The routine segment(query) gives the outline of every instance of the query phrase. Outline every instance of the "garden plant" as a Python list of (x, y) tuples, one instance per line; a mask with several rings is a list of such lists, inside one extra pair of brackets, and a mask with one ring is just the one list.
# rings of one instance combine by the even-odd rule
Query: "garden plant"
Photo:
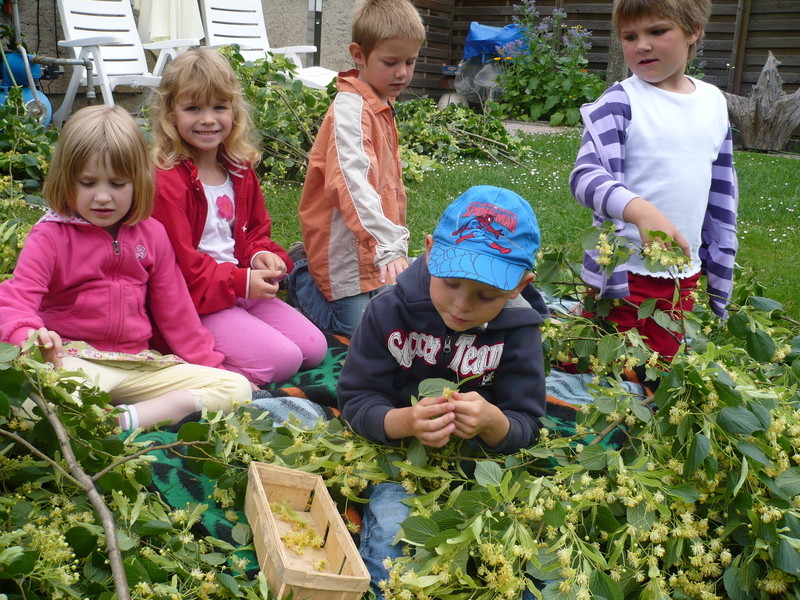
[(549, 120), (551, 125), (576, 125), (580, 120), (579, 108), (583, 103), (595, 100), (605, 90), (604, 80), (598, 75), (587, 71), (587, 53), (591, 48), (591, 33), (579, 25), (571, 26), (566, 25), (567, 14), (562, 8), (555, 8), (549, 16), (541, 18), (535, 6), (535, 0), (521, 0), (517, 7), (520, 15), (513, 18), (520, 26), (522, 38), (497, 49), (497, 59), (502, 65), (496, 82), (501, 89), (498, 102), (499, 112), (506, 118), (532, 121)]
[[(368, 483), (395, 479), (416, 495), (402, 534), (411, 551), (393, 564), (386, 597), (407, 600), (517, 599), (534, 580), (550, 582), (535, 594), (550, 600), (624, 600), (791, 598), (800, 596), (800, 330), (794, 306), (770, 298), (778, 284), (766, 288), (752, 275), (763, 251), (779, 264), (798, 251), (792, 240), (771, 240), (755, 195), (796, 197), (798, 181), (783, 176), (769, 157), (737, 154), (740, 180), (753, 179), (742, 214), (742, 266), (738, 269), (729, 319), (723, 323), (710, 312), (701, 293), (695, 310), (680, 323), (692, 346), (665, 366), (633, 331), (619, 335), (599, 322), (564, 313), (547, 320), (542, 333), (549, 364), (572, 360), (584, 368), (594, 402), (581, 406), (573, 422), (548, 417), (539, 443), (510, 457), (496, 458), (463, 441), (433, 451), (414, 442), (390, 449), (354, 436), (339, 419), (321, 421), (312, 429), (295, 422), (275, 423), (269, 414), (242, 409), (226, 417), (212, 412), (170, 434), (120, 433), (107, 395), (69, 373), (56, 373), (33, 348), (0, 347), (0, 598), (271, 599), (264, 576), (257, 573), (251, 531), (242, 512), (248, 464), (256, 459), (320, 474), (345, 515), (361, 502), (359, 495)], [(535, 140), (510, 136), (489, 116), (454, 107), (439, 121), (427, 100), (398, 107), (413, 176), (408, 185), (413, 245), (437, 220), (442, 206), (475, 182), (514, 187), (534, 204), (545, 239), (537, 261), (537, 285), (554, 297), (576, 297), (581, 291), (576, 260), (583, 246), (604, 245), (610, 264), (625, 257), (622, 241), (591, 229), (566, 188), (566, 177), (577, 146), (577, 133)], [(264, 168), (280, 174), (265, 186), (278, 241), (286, 245), (297, 239), (296, 204), (302, 172), (315, 123), (291, 124), (282, 106), (300, 94), (312, 120), (323, 115), (326, 95), (297, 88), (290, 80), (285, 87), (263, 93), (257, 85), (248, 92), (268, 113), (258, 128), (271, 130), (274, 146), (289, 145), (300, 150), (266, 155)], [(3, 133), (3, 220), (22, 214), (21, 232), (41, 211), (20, 204), (36, 199), (36, 181), (41, 181), (53, 135), (14, 111), (12, 101), (0, 114), (4, 125), (19, 118), (20, 140)], [(152, 486), (163, 457), (178, 459), (212, 487), (203, 501), (176, 506)], [(4, 276), (10, 274), (23, 234), (0, 238)], [(634, 368), (660, 384), (652, 396), (626, 382)], [(226, 539), (199, 526), (215, 512), (231, 526)], [(792, 222), (791, 207), (773, 207), (768, 220)], [(459, 386), (459, 382), (431, 381), (420, 396)], [(264, 65), (241, 65), (254, 83)], [(664, 316), (645, 303), (642, 314), (664, 322)], [(748, 248), (750, 235), (763, 236), (762, 248)]]

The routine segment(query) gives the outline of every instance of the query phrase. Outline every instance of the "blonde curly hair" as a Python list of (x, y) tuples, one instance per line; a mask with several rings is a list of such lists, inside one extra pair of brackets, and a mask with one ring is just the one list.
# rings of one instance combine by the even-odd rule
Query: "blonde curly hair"
[(259, 161), (261, 156), (257, 139), (253, 136), (254, 129), (250, 109), (244, 98), (240, 83), (227, 59), (213, 48), (192, 48), (175, 58), (165, 69), (152, 106), (153, 156), (156, 166), (162, 169), (169, 169), (182, 160), (192, 157), (192, 147), (181, 138), (176, 127), (175, 108), (179, 100), (188, 98), (200, 102), (210, 102), (214, 99), (230, 102), (232, 106), (233, 122), (231, 132), (223, 143), (226, 154), (236, 163), (253, 165)]

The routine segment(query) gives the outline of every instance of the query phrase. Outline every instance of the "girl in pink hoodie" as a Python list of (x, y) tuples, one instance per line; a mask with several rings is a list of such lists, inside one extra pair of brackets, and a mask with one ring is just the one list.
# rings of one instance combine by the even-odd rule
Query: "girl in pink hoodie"
[[(0, 341), (24, 346), (30, 338), (40, 346), (44, 359), (71, 372), (81, 370), (102, 389), (108, 392), (120, 411), (120, 423), (124, 430), (164, 422), (175, 422), (201, 409), (230, 411), (234, 405), (251, 399), (250, 386), (242, 375), (222, 370), (223, 355), (214, 350), (213, 338), (201, 324), (177, 264), (172, 246), (161, 223), (149, 217), (153, 209), (154, 181), (145, 138), (132, 117), (120, 107), (96, 106), (78, 110), (63, 127), (42, 192), (51, 210), (31, 229), (12, 278), (0, 285)], [(153, 321), (176, 355), (161, 355), (149, 349)]]

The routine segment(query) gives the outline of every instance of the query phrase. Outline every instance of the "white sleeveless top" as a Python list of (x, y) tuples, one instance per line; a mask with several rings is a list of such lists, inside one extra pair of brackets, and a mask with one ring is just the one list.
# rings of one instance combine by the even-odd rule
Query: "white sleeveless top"
[[(691, 249), (692, 264), (678, 275), (688, 277), (700, 271), (699, 249), (701, 244), (701, 231), (707, 207), (712, 177), (712, 164), (716, 160), (727, 134), (728, 125), (726, 101), (717, 87), (689, 77), (695, 87), (694, 93), (684, 94), (665, 91), (633, 76), (621, 82), (630, 100), (631, 116), (625, 146), (624, 186), (660, 209), (685, 237)], [(627, 268), (634, 273), (659, 277), (672, 277), (676, 274), (666, 271), (653, 273), (644, 266), (640, 255), (636, 254), (627, 262)], [(625, 235), (629, 240), (641, 243), (637, 227), (629, 222), (625, 228)]]

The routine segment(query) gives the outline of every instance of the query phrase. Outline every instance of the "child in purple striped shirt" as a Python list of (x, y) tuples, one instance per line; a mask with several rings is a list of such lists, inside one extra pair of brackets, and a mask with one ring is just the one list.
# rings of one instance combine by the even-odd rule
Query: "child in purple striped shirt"
[(673, 239), (690, 261), (685, 269), (650, 272), (638, 252), (608, 275), (598, 261), (598, 250), (585, 253), (582, 276), (585, 282), (598, 290), (599, 297), (627, 299), (607, 316), (622, 332), (636, 327), (651, 348), (670, 361), (683, 342), (677, 325), (674, 331), (660, 326), (651, 318), (638, 319), (638, 306), (647, 298), (657, 298), (657, 306), (676, 320), (693, 308), (692, 293), (702, 272), (706, 277), (711, 309), (723, 319), (731, 295), (734, 261), (738, 245), (736, 230), (738, 194), (732, 151), (732, 139), (725, 98), (716, 87), (685, 74), (688, 63), (695, 54), (711, 11), (711, 0), (615, 0), (612, 20), (632, 76), (611, 86), (598, 100), (581, 108), (585, 130), (569, 186), (576, 200), (594, 211), (595, 227), (612, 220), (617, 235), (625, 237), (635, 247), (651, 241), (649, 231), (662, 231)]

